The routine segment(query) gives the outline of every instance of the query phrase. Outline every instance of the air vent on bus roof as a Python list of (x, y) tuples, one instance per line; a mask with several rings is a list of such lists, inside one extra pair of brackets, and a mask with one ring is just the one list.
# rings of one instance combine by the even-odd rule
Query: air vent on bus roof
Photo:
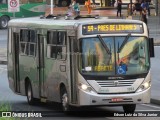
[(63, 15), (60, 14), (54, 15), (50, 14), (45, 17), (47, 19), (53, 18), (56, 19), (59, 19), (57, 18)]
[(86, 18), (93, 18), (98, 19), (99, 17), (99, 15), (78, 15), (74, 17), (75, 16), (70, 16), (67, 14), (60, 14), (54, 15), (50, 14), (45, 17), (44, 16), (40, 16), (40, 19), (45, 19), (43, 18), (49, 19), (53, 18), (54, 19), (59, 19), (60, 17), (64, 17), (65, 20), (74, 20), (72, 19), (76, 20)]
[(93, 18), (98, 19), (99, 17), (99, 15), (79, 15), (74, 18), (76, 20), (82, 18)]

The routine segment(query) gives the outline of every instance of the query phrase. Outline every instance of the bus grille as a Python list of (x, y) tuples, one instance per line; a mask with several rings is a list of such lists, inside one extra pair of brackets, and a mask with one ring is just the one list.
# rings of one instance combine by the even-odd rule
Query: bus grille
[(137, 79), (134, 79), (130, 80), (108, 80), (104, 81), (96, 80), (96, 82), (100, 85), (98, 86), (105, 87), (119, 87), (128, 86), (132, 86), (132, 85), (135, 81)]

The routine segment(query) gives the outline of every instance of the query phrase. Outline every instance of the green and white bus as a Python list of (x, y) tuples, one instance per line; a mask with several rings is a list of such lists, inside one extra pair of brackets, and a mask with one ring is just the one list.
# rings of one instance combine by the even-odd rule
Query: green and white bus
[(12, 18), (17, 17), (15, 18), (30, 17), (35, 16), (44, 15), (45, 13), (46, 2), (42, 0), (19, 0), (20, 6), (20, 11), (18, 12), (12, 13), (14, 12), (8, 12), (8, 0), (0, 0), (0, 29), (8, 28), (7, 27), (8, 25), (8, 21)]
[(49, 18), (51, 19), (35, 17), (30, 18), (14, 19), (9, 21), (8, 34), (8, 75), (9, 87), (17, 94), (27, 96), (28, 104), (34, 104), (37, 98), (43, 102), (52, 101), (62, 103), (63, 111), (69, 111), (72, 107), (70, 106), (123, 106), (124, 112), (134, 112), (137, 104), (150, 103), (151, 77), (151, 70), (150, 57), (154, 57), (153, 40), (149, 38), (147, 25), (141, 21), (125, 19), (108, 19), (104, 17), (87, 18), (86, 16), (79, 16), (74, 19), (60, 16), (58, 17)]

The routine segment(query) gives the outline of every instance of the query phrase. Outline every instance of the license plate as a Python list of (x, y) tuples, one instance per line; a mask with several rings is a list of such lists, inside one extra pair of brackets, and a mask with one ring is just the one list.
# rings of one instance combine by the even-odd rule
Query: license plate
[(112, 98), (111, 101), (114, 102), (118, 102), (123, 101), (123, 98)]

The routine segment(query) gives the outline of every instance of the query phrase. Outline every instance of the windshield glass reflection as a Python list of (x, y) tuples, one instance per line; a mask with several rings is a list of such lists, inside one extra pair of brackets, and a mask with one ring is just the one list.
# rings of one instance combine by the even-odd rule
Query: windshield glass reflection
[[(147, 39), (144, 37), (136, 37), (130, 36), (127, 38), (127, 42), (124, 42), (126, 39), (125, 35), (124, 37), (102, 37), (101, 41), (99, 37), (90, 38), (86, 38), (80, 39), (81, 47), (81, 52), (80, 63), (79, 67), (81, 72), (86, 74), (103, 75), (126, 75), (135, 74), (146, 73), (149, 69), (149, 60), (147, 43)], [(123, 46), (123, 47), (120, 46), (124, 45)]]

